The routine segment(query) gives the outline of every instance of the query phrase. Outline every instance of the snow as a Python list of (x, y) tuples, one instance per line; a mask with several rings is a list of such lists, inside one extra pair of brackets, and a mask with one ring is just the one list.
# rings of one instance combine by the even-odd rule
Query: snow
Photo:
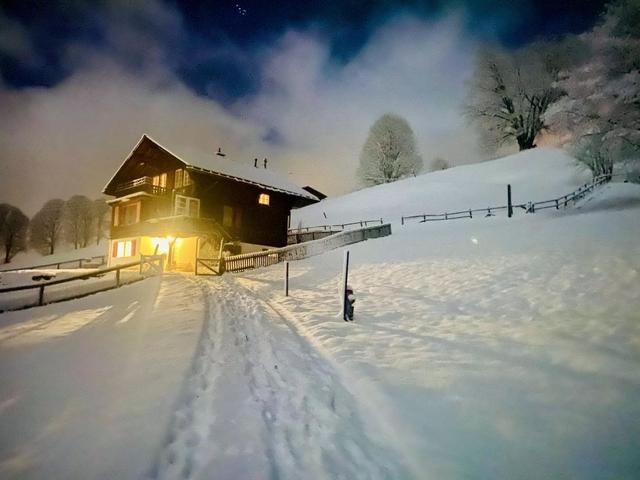
[(342, 322), (340, 286), (344, 248), (290, 264), (290, 297), (283, 296), (283, 265), (211, 278), (168, 275), (74, 301), (0, 315), (0, 478), (139, 478), (157, 479), (256, 478), (382, 479), (401, 478), (530, 478), (631, 479), (640, 469), (640, 293), (640, 185), (610, 183), (567, 210), (442, 222), (398, 224), (402, 213), (438, 212), (503, 201), (505, 181), (512, 182), (516, 201), (541, 200), (568, 193), (585, 180), (566, 156), (555, 150), (538, 149), (505, 159), (434, 173), (324, 201), (295, 212), (306, 225), (320, 224), (323, 209), (332, 223), (381, 216), (394, 220), (392, 236), (350, 245), (350, 282), (355, 294), (355, 322)]
[[(20, 268), (24, 268), (37, 265), (50, 264), (61, 262), (69, 262), (80, 258), (89, 259), (95, 256), (107, 255), (108, 242), (104, 241), (97, 245), (91, 245), (85, 248), (75, 249), (69, 249), (62, 251), (59, 247), (59, 251), (53, 255), (43, 255), (34, 250), (19, 253), (12, 259), (10, 263), (4, 264), (0, 264), (0, 274), (4, 270)], [(73, 265), (63, 265), (63, 267), (72, 268)]]
[(202, 323), (199, 293), (191, 283), (179, 277), (164, 276), (78, 300), (0, 315), (0, 478), (141, 478), (153, 461), (159, 440), (165, 435), (167, 420), (172, 412), (185, 375), (189, 368)]
[(310, 226), (347, 223), (356, 221), (383, 218), (385, 222), (400, 223), (400, 216), (428, 213), (432, 214), (507, 205), (507, 184), (512, 184), (512, 199), (514, 204), (519, 204), (556, 198), (571, 192), (589, 180), (587, 172), (578, 170), (574, 159), (561, 150), (550, 148), (538, 148), (500, 159), (481, 163), (456, 167), (365, 189), (337, 198), (328, 198), (316, 204), (292, 211), (291, 226)]

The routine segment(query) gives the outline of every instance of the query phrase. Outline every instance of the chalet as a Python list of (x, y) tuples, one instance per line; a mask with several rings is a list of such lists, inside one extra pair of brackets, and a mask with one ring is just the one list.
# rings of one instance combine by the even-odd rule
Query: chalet
[(107, 202), (111, 205), (111, 218), (109, 264), (114, 265), (135, 260), (141, 255), (166, 254), (167, 268), (184, 271), (193, 271), (198, 257), (217, 258), (224, 249), (234, 253), (245, 253), (287, 245), (287, 231), (291, 209), (308, 205), (319, 201), (314, 195), (282, 178), (267, 168), (267, 162), (248, 161), (243, 163), (228, 159), (221, 152), (206, 155), (195, 151), (171, 151), (144, 134), (141, 139), (104, 188), (103, 193), (115, 197)]

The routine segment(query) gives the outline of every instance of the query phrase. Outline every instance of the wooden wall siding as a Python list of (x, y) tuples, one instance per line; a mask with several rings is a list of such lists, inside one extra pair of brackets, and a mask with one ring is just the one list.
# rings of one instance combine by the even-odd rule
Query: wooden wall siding
[[(223, 211), (225, 205), (242, 211), (241, 225), (225, 228), (235, 241), (279, 247), (287, 245), (288, 216), (292, 207), (304, 205), (314, 202), (295, 196), (273, 191), (251, 184), (240, 182), (224, 177), (202, 172), (188, 168), (192, 184), (174, 190), (174, 175), (177, 168), (185, 168), (182, 163), (150, 142), (143, 142), (133, 156), (122, 167), (105, 192), (114, 196), (123, 195), (116, 191), (118, 185), (145, 176), (151, 177), (167, 172), (167, 195), (142, 196), (141, 221), (138, 225), (118, 226), (112, 226), (111, 237), (116, 238), (133, 235), (147, 235), (152, 227), (145, 225), (146, 220), (163, 217), (172, 216), (176, 194), (200, 199), (200, 217), (213, 220), (223, 226)], [(262, 192), (269, 195), (270, 205), (260, 205), (257, 200)], [(155, 231), (169, 226), (164, 224), (157, 225)]]

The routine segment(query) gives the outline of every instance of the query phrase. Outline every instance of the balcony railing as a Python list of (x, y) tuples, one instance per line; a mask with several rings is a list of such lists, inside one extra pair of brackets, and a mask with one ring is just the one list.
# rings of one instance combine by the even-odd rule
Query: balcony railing
[(116, 192), (120, 194), (129, 191), (142, 191), (154, 195), (165, 196), (168, 192), (168, 188), (153, 184), (153, 177), (145, 176), (130, 181), (119, 184), (116, 189)]

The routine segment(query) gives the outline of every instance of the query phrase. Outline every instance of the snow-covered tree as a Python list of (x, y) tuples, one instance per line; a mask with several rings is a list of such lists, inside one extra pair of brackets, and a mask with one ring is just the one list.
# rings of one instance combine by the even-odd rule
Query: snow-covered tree
[(29, 223), (28, 217), (17, 207), (7, 204), (0, 204), (0, 245), (4, 251), (4, 263), (8, 263), (15, 254), (25, 249), (26, 245), (27, 231)]
[(449, 164), (446, 160), (441, 157), (435, 157), (431, 163), (430, 166), (430, 171), (434, 171), (443, 170), (450, 168)]
[(93, 235), (94, 212), (92, 201), (85, 196), (79, 195), (74, 195), (66, 202), (64, 212), (64, 222), (63, 226), (65, 235), (68, 241), (73, 244), (75, 249), (82, 247), (86, 247)]
[(575, 158), (592, 172), (594, 176), (598, 176), (605, 175), (610, 177), (613, 171), (614, 159), (610, 146), (605, 139), (603, 135), (595, 134), (582, 137), (573, 145), (572, 152)]
[(590, 31), (579, 37), (590, 52), (585, 60), (575, 67), (564, 70), (557, 84), (567, 94), (553, 105), (547, 116), (554, 130), (562, 134), (564, 142), (573, 145), (579, 152), (586, 145), (597, 146), (596, 150), (606, 150), (611, 158), (623, 161), (626, 157), (638, 159), (640, 155), (640, 0), (617, 0), (609, 4), (600, 24)]
[(46, 254), (54, 254), (62, 232), (63, 216), (65, 202), (59, 198), (47, 201), (42, 208), (35, 214), (30, 223), (30, 246)]
[(485, 148), (489, 151), (494, 151), (503, 145), (515, 142), (521, 151), (535, 147), (538, 138), (548, 127), (543, 116), (551, 104), (559, 99), (563, 93), (556, 83), (560, 69), (566, 60), (567, 45), (549, 42), (545, 43), (538, 42), (516, 52), (509, 52), (486, 48), (480, 50), (477, 57), (475, 74), (470, 86), (466, 109), (466, 114), (478, 127)]
[(358, 177), (363, 184), (368, 186), (392, 182), (404, 177), (415, 175), (421, 171), (423, 165), (423, 161), (418, 151), (413, 132), (408, 122), (402, 117), (392, 114), (384, 114), (370, 128), (369, 134), (360, 154), (360, 162), (357, 173)]
[(97, 199), (93, 201), (93, 212), (95, 232), (96, 241), (96, 245), (99, 244), (101, 239), (105, 237), (105, 228), (108, 224), (109, 213), (110, 211), (108, 206), (104, 199)]

